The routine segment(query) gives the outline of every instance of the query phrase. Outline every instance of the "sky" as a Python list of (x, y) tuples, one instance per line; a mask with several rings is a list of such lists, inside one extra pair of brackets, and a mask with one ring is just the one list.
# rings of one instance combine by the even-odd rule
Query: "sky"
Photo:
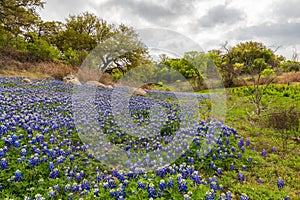
[(45, 8), (39, 11), (43, 20), (48, 21), (58, 20), (63, 21), (70, 15), (79, 14), (86, 11), (93, 13), (110, 23), (119, 24), (123, 23), (136, 29), (151, 28), (162, 28), (176, 32), (195, 41), (204, 51), (208, 51), (212, 49), (219, 49), (227, 40), (229, 48), (239, 43), (251, 40), (261, 42), (273, 50), (278, 49), (275, 53), (283, 55), (289, 59), (291, 58), (293, 53), (300, 53), (300, 5), (299, 0), (217, 0), (213, 1), (209, 0), (108, 0), (46, 0)]

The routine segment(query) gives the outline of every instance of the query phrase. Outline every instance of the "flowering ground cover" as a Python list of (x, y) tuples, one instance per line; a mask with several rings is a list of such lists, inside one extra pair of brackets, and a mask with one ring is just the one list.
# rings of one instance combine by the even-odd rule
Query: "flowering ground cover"
[[(96, 107), (92, 109), (76, 104), (80, 110), (76, 115), (72, 109), (74, 102), (73, 86), (67, 85), (59, 81), (48, 80), (36, 81), (31, 85), (22, 84), (21, 78), (0, 78), (0, 85), (0, 199), (107, 199), (209, 199), (289, 199), (295, 196), (296, 185), (289, 185), (292, 181), (280, 176), (280, 171), (273, 178), (268, 177), (268, 172), (254, 172), (261, 166), (266, 165), (266, 160), (277, 156), (276, 149), (258, 151), (249, 139), (239, 134), (234, 128), (230, 127), (219, 121), (200, 120), (193, 120), (188, 123), (189, 129), (179, 133), (180, 142), (171, 149), (168, 145), (177, 137), (176, 132), (180, 126), (181, 120), (178, 102), (171, 93), (163, 92), (150, 92), (148, 97), (132, 96), (129, 103), (130, 116), (139, 127), (147, 127), (136, 132), (137, 135), (127, 135), (123, 128), (129, 126), (124, 122), (115, 123), (112, 112), (110, 108), (112, 89), (96, 89), (95, 100)], [(165, 111), (161, 117), (167, 118), (167, 123), (155, 127), (160, 133), (153, 135), (147, 124), (151, 119), (149, 110), (152, 104), (159, 104)], [(126, 152), (125, 157), (110, 156), (109, 161), (114, 162), (123, 159), (126, 169), (120, 168), (111, 169), (108, 165), (100, 161), (108, 158), (106, 153), (110, 148), (105, 149), (107, 144), (112, 144), (118, 147), (121, 152)], [(90, 127), (90, 121), (85, 118), (95, 110), (97, 114), (96, 120), (99, 126), (95, 127)], [(101, 143), (103, 137), (89, 135), (83, 140), (85, 133), (100, 132), (108, 139)], [(208, 96), (199, 94), (195, 96), (201, 104)], [(146, 156), (155, 151), (156, 158)], [(141, 131), (148, 137), (138, 137)], [(130, 158), (145, 157), (144, 161)], [(147, 167), (155, 168), (154, 172), (146, 169)], [(156, 118), (155, 124), (159, 122), (160, 118)], [(192, 109), (201, 109), (201, 105)], [(124, 113), (119, 108), (121, 117)], [(251, 185), (247, 183), (250, 179)]]

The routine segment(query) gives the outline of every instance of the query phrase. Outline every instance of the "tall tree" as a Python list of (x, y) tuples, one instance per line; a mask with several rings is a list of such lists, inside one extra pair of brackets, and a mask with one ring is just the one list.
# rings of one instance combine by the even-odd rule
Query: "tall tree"
[(39, 35), (37, 36), (43, 39), (49, 43), (53, 43), (57, 40), (57, 36), (58, 38), (60, 32), (64, 30), (64, 26), (63, 22), (57, 21), (43, 21), (41, 19), (37, 25), (37, 28), (36, 33)]
[(120, 70), (123, 74), (132, 68), (136, 67), (140, 65), (147, 60), (148, 56), (148, 52), (146, 47), (140, 40), (137, 33), (131, 28), (124, 25), (120, 25), (117, 30), (116, 28), (112, 35), (107, 39), (99, 43), (99, 44), (92, 52), (89, 56), (89, 62), (95, 62), (93, 63), (89, 63), (90, 66), (94, 66), (96, 65), (101, 72), (111, 72), (116, 69)]
[(87, 12), (77, 15), (71, 15), (66, 19), (66, 23), (63, 31), (60, 32), (55, 42), (58, 48), (63, 51), (67, 51), (70, 47), (71, 48), (78, 51), (90, 51), (96, 47), (98, 43), (108, 38), (112, 35), (113, 26), (108, 24), (107, 22), (99, 18), (96, 15)]

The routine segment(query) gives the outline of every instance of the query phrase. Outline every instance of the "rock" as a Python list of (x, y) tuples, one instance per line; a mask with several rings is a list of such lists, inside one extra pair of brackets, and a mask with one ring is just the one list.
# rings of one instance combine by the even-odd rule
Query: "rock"
[(106, 85), (106, 88), (111, 89), (113, 89), (113, 86), (111, 85)]
[(67, 84), (78, 85), (82, 85), (80, 81), (77, 79), (74, 79), (66, 81)]
[(144, 90), (140, 88), (134, 88), (133, 90), (133, 94), (136, 95), (145, 97), (146, 95), (147, 97), (147, 92)]
[(102, 83), (95, 81), (89, 81), (84, 84), (92, 86), (97, 86), (98, 87), (102, 85)]
[(67, 76), (63, 78), (63, 80), (65, 83), (69, 80), (75, 79), (77, 77), (71, 74), (70, 74), (68, 75)]
[(97, 81), (89, 81), (85, 83), (87, 85), (100, 87), (104, 88), (113, 89), (113, 86), (111, 85), (106, 85)]
[(26, 78), (25, 78), (21, 81), (24, 83), (28, 84), (32, 84), (32, 81), (30, 79)]
[(71, 74), (69, 75), (67, 75), (67, 76), (63, 78), (63, 82), (67, 84), (78, 85), (82, 85), (80, 81), (79, 81), (77, 77)]

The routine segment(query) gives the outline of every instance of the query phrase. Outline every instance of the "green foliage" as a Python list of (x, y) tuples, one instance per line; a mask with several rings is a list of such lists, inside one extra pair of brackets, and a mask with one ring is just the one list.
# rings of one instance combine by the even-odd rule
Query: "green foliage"
[(27, 50), (39, 59), (43, 61), (57, 61), (59, 56), (60, 52), (57, 48), (52, 46), (46, 41), (40, 38), (39, 39), (35, 33), (32, 34), (30, 34), (30, 38), (27, 45)]
[(71, 47), (62, 53), (64, 54), (61, 57), (61, 58), (65, 64), (77, 65), (79, 62), (79, 55), (75, 49), (74, 51)]
[(262, 75), (267, 78), (270, 77), (275, 76), (275, 73), (273, 69), (267, 68), (262, 71)]
[[(201, 61), (202, 61), (199, 57), (199, 62), (195, 61), (194, 61), (192, 56), (195, 56), (194, 52), (190, 52), (185, 55), (188, 59), (188, 60), (184, 58), (178, 59), (174, 59), (164, 60), (161, 64), (161, 68), (160, 70), (156, 72), (156, 75), (161, 81), (170, 83), (175, 82), (179, 80), (183, 81), (183, 79), (185, 79), (189, 81), (194, 88), (195, 89), (202, 85), (203, 83), (203, 74), (200, 74), (200, 73), (199, 69), (206, 70), (206, 63), (200, 62)], [(193, 61), (194, 63), (191, 62)]]
[(15, 36), (17, 36), (24, 33), (24, 30), (29, 30), (33, 27), (31, 26), (36, 23), (38, 19), (37, 8), (43, 8), (44, 4), (44, 2), (40, 0), (1, 0), (0, 3), (0, 11), (1, 9), (0, 15), (1, 27), (5, 30), (11, 33)]
[(280, 69), (284, 72), (299, 72), (300, 70), (300, 62), (292, 60), (289, 60), (284, 62), (280, 65)]
[(262, 71), (268, 67), (275, 69), (279, 67), (281, 61), (281, 57), (280, 56), (276, 56), (272, 50), (267, 48), (264, 44), (257, 42), (250, 41), (250, 42), (241, 43), (231, 49), (228, 53), (232, 58), (233, 56), (233, 63), (239, 63), (243, 64), (244, 68), (240, 72), (248, 74), (253, 75), (261, 74)]

